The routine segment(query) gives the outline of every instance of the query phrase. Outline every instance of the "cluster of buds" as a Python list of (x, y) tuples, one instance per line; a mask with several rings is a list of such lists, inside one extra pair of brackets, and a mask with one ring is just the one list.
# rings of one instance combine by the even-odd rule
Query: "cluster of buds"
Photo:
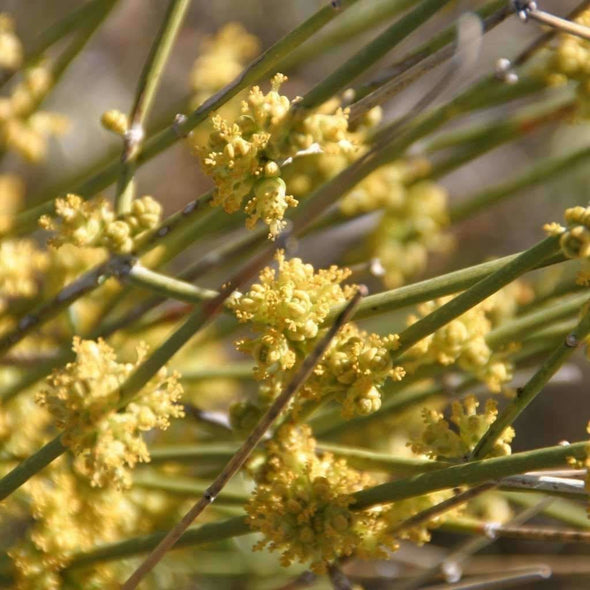
[(353, 512), (350, 507), (353, 502), (352, 493), (361, 490), (371, 482), (368, 478), (347, 466), (345, 460), (335, 460), (331, 454), (325, 453), (320, 456), (316, 455), (316, 445), (308, 426), (295, 427), (289, 424), (281, 427), (266, 447), (267, 457), (263, 467), (255, 476), (257, 484), (252, 497), (246, 506), (250, 526), (265, 536), (254, 548), (261, 549), (267, 546), (274, 551), (281, 551), (281, 562), (285, 567), (294, 562), (309, 563), (313, 572), (324, 573), (329, 562), (356, 552), (367, 557), (379, 557), (384, 555), (375, 539), (379, 531), (378, 511)]
[(45, 215), (40, 218), (39, 223), (43, 229), (58, 232), (50, 241), (50, 244), (57, 248), (65, 244), (72, 244), (79, 247), (104, 247), (113, 252), (122, 253), (129, 253), (133, 250), (135, 239), (141, 234), (157, 226), (160, 222), (162, 209), (161, 205), (151, 196), (144, 196), (133, 201), (129, 212), (117, 217), (113, 211), (111, 203), (101, 198), (85, 201), (75, 194), (69, 194), (64, 198), (58, 198), (55, 202), (56, 219)]
[[(286, 260), (283, 251), (277, 254), (278, 270), (264, 268), (258, 281), (246, 294), (236, 296), (229, 304), (240, 322), (250, 322), (254, 330), (260, 333), (259, 337), (238, 341), (238, 349), (251, 354), (256, 362), (255, 377), (261, 381), (260, 396), (263, 406), (274, 398), (306, 357), (311, 353), (331, 309), (350, 298), (356, 286), (340, 286), (351, 272), (337, 267), (315, 271), (313, 267), (297, 258)], [(381, 337), (360, 330), (351, 322), (337, 333), (328, 349), (303, 387), (295, 403), (296, 411), (305, 400), (319, 400), (329, 396), (342, 403), (343, 416), (364, 415), (377, 411), (381, 404), (380, 388), (389, 377), (399, 381), (405, 374), (403, 368), (393, 366), (390, 353), (398, 344), (396, 336)], [(256, 418), (256, 409), (250, 404), (239, 404), (232, 413), (235, 423), (250, 424)]]
[[(487, 399), (483, 413), (478, 413), (479, 401), (472, 395), (465, 397), (462, 403), (458, 401), (452, 403), (450, 421), (454, 425), (454, 429), (439, 411), (424, 409), (423, 416), (425, 427), (419, 439), (409, 443), (415, 453), (426, 455), (433, 459), (442, 460), (464, 459), (470, 454), (489, 427), (496, 419), (498, 414), (497, 405), (493, 399)], [(488, 456), (492, 457), (503, 456), (511, 454), (510, 444), (516, 434), (512, 427), (507, 427), (498, 438)]]
[(354, 323), (349, 323), (338, 332), (324, 356), (317, 366), (312, 376), (304, 385), (301, 392), (302, 398), (319, 399), (326, 397), (333, 398), (342, 405), (342, 414), (344, 418), (350, 418), (356, 415), (367, 415), (381, 409), (381, 388), (388, 378), (399, 381), (405, 376), (403, 367), (393, 366), (390, 352), (398, 347), (398, 335), (383, 337), (360, 330)]
[(153, 379), (147, 383), (134, 402), (129, 403), (124, 410), (120, 411), (120, 386), (144, 358), (146, 351), (144, 347), (138, 348), (138, 357), (136, 363), (121, 363), (117, 361), (114, 350), (101, 340), (96, 342), (74, 338), (73, 348), (77, 359), (48, 377), (43, 388), (37, 395), (37, 402), (49, 410), (58, 428), (64, 431), (62, 441), (77, 455), (80, 470), (87, 475), (94, 486), (103, 486), (111, 483), (120, 488), (130, 487), (131, 482), (130, 469), (139, 461), (149, 461), (149, 454), (141, 433), (154, 428), (167, 429), (170, 418), (183, 416), (182, 406), (178, 404), (182, 391), (177, 375), (168, 375), (166, 368), (162, 368)]
[(259, 219), (269, 227), (269, 238), (274, 239), (285, 226), (284, 218), (288, 208), (297, 206), (298, 202), (289, 192), (289, 178), (282, 179), (281, 166), (284, 162), (310, 150), (334, 154), (355, 151), (355, 145), (348, 130), (347, 112), (339, 108), (331, 113), (316, 112), (304, 117), (293, 117), (290, 113), (292, 103), (288, 97), (280, 94), (281, 85), (287, 80), (282, 74), (276, 74), (271, 81), (271, 90), (266, 94), (258, 87), (253, 87), (242, 104), (242, 115), (234, 122), (225, 121), (219, 114), (212, 118), (213, 130), (205, 146), (198, 145), (198, 138), (194, 136), (192, 142), (206, 173), (211, 176), (216, 185), (213, 205), (221, 205), (228, 214), (243, 209), (248, 216), (247, 227), (252, 228)]

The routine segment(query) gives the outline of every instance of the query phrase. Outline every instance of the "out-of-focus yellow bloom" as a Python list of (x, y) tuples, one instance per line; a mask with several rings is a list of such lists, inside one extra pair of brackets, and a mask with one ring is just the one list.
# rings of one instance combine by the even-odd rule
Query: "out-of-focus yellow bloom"
[(59, 114), (36, 110), (38, 103), (44, 96), (52, 83), (51, 74), (48, 69), (42, 66), (37, 66), (28, 70), (24, 74), (24, 80), (16, 86), (10, 96), (0, 98), (0, 149), (14, 151), (27, 160), (37, 162), (45, 158), (47, 147), (47, 141), (49, 137), (65, 134), (69, 126), (67, 118)]
[(21, 43), (15, 32), (14, 22), (11, 16), (6, 13), (0, 13), (0, 68), (11, 70), (15, 70), (21, 65), (23, 57), (23, 51)]
[(201, 53), (194, 63), (190, 79), (191, 88), (194, 93), (192, 101), (192, 108), (196, 109), (202, 102), (229, 83), (239, 75), (250, 60), (259, 54), (261, 47), (257, 37), (248, 33), (244, 27), (238, 22), (229, 22), (214, 35), (205, 37), (201, 44)]
[(0, 174), (0, 235), (8, 231), (12, 225), (14, 215), (21, 207), (23, 202), (25, 190), (24, 183), (18, 175), (10, 174)]
[(6, 299), (22, 297), (31, 298), (36, 296), (39, 290), (40, 278), (43, 272), (48, 267), (48, 256), (46, 252), (40, 250), (32, 240), (26, 239), (7, 239), (0, 242), (0, 310), (6, 305)]
[[(590, 95), (590, 42), (578, 36), (560, 33), (557, 44), (552, 51), (544, 69), (545, 79), (549, 85), (561, 85), (571, 81), (577, 82), (577, 91), (580, 101), (581, 112), (587, 117), (588, 111), (588, 99)], [(576, 17), (575, 22), (590, 28), (590, 10), (586, 9), (583, 13)]]
[(46, 407), (52, 415), (58, 428), (65, 431), (61, 440), (79, 456), (79, 469), (90, 478), (92, 485), (103, 486), (112, 483), (118, 487), (128, 487), (131, 483), (130, 469), (138, 462), (149, 462), (149, 454), (141, 433), (155, 428), (167, 429), (171, 417), (184, 416), (182, 406), (178, 404), (182, 391), (177, 375), (168, 375), (166, 368), (162, 368), (146, 385), (135, 401), (129, 403), (123, 411), (118, 411), (120, 386), (144, 358), (146, 351), (142, 346), (138, 348), (138, 360), (134, 363), (117, 363), (115, 351), (103, 341), (83, 341), (76, 337), (73, 344), (76, 359), (47, 378), (44, 388), (37, 395), (38, 403)]

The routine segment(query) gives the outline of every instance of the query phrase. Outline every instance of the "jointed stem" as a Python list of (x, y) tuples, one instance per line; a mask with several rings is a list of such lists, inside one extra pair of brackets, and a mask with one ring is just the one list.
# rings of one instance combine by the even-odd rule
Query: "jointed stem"
[(485, 456), (506, 427), (510, 426), (514, 421), (535, 398), (567, 359), (571, 357), (577, 348), (590, 332), (590, 312), (586, 312), (579, 324), (550, 355), (524, 387), (520, 389), (512, 402), (504, 409), (482, 437), (478, 443), (472, 454), (474, 458), (480, 458)]
[(161, 27), (152, 45), (150, 52), (139, 79), (136, 95), (129, 119), (129, 130), (125, 137), (123, 152), (121, 158), (121, 169), (115, 199), (115, 211), (120, 214), (128, 212), (133, 198), (133, 178), (144, 135), (144, 124), (149, 116), (156, 92), (160, 82), (163, 71), (190, 4), (190, 0), (171, 0)]

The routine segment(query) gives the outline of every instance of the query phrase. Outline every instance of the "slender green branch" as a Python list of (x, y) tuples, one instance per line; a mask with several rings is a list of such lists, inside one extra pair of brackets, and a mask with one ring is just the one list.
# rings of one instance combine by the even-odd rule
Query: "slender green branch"
[(213, 299), (219, 294), (212, 290), (198, 287), (186, 282), (151, 270), (138, 263), (133, 266), (125, 278), (135, 286), (144, 288), (164, 296), (164, 297), (192, 303), (199, 303)]
[[(381, 503), (388, 503), (422, 494), (463, 485), (477, 485), (487, 481), (532, 470), (536, 470), (563, 465), (570, 456), (579, 459), (586, 457), (587, 442), (578, 442), (567, 447), (558, 446), (454, 466), (413, 476), (409, 479), (390, 482), (356, 493), (353, 509), (360, 510)], [(89, 552), (76, 554), (67, 569), (72, 569), (104, 561), (120, 559), (148, 552), (158, 545), (164, 537), (166, 533), (156, 533), (104, 546)], [(218, 541), (251, 533), (244, 515), (224, 521), (199, 526), (186, 531), (176, 544), (177, 548)]]
[(512, 475), (564, 465), (570, 457), (581, 459), (586, 457), (588, 446), (586, 440), (566, 446), (557, 446), (538, 449), (506, 456), (471, 462), (416, 475), (411, 478), (389, 482), (356, 493), (354, 508), (359, 510), (379, 504), (393, 502), (416, 496), (463, 485), (474, 485)]
[(321, 452), (329, 452), (339, 458), (345, 459), (349, 465), (357, 469), (380, 472), (399, 475), (404, 474), (421, 473), (427, 471), (440, 469), (449, 465), (445, 462), (433, 461), (415, 458), (399, 457), (392, 456), (388, 453), (381, 453), (367, 449), (362, 449), (320, 442), (317, 449)]
[[(354, 319), (362, 319), (401, 309), (405, 307), (462, 291), (496, 272), (523, 254), (518, 253), (449, 273), (436, 277), (380, 293), (370, 295), (361, 302), (355, 314)], [(343, 306), (339, 305), (332, 308), (330, 312), (329, 318), (334, 317)], [(565, 261), (564, 256), (558, 255), (549, 262), (553, 264)], [(547, 264), (547, 259), (543, 264)]]
[[(448, 27), (408, 54), (383, 70), (373, 79), (355, 88), (355, 100), (359, 100), (391, 80), (401, 79), (405, 78), (404, 74), (417, 68), (421, 74), (431, 70), (427, 67), (423, 67), (423, 63), (436, 54), (440, 54), (438, 59), (442, 61), (451, 57), (454, 51), (453, 44), (456, 38), (456, 27), (454, 25)], [(488, 30), (497, 24), (493, 22), (495, 18), (500, 21), (504, 20), (504, 10), (511, 11), (504, 0), (493, 0), (474, 12), (484, 21), (484, 27)], [(444, 52), (439, 51), (444, 49)]]
[(551, 236), (521, 254), (498, 270), (480, 281), (444, 305), (407, 328), (399, 334), (400, 344), (399, 348), (391, 354), (394, 359), (398, 358), (416, 343), (465, 312), (520, 276), (559, 252), (559, 237)]
[(440, 10), (450, 0), (422, 0), (414, 10), (397, 21), (370, 43), (362, 49), (309, 92), (297, 106), (302, 109), (307, 109), (315, 107), (323, 103), (358, 77), (387, 53)]
[(585, 147), (562, 156), (546, 158), (535, 162), (521, 175), (502, 183), (482, 190), (473, 195), (466, 198), (457, 204), (451, 206), (450, 217), (452, 223), (459, 222), (508, 198), (522, 190), (539, 184), (553, 178), (558, 177), (580, 164), (590, 157), (590, 147)]
[(124, 137), (124, 145), (121, 160), (121, 168), (115, 198), (115, 209), (118, 215), (129, 211), (134, 195), (134, 186), (133, 179), (137, 163), (137, 157), (140, 152), (144, 135), (144, 123), (148, 119), (153, 103), (165, 66), (190, 4), (190, 0), (171, 0), (161, 26), (152, 44), (149, 55), (140, 76), (133, 106), (129, 118), (129, 130)]
[[(191, 478), (159, 474), (143, 470), (139, 470), (133, 474), (133, 486), (148, 489), (158, 490), (178, 495), (189, 496), (201, 496), (206, 490), (210, 483)], [(249, 497), (248, 493), (229, 490), (225, 489), (219, 495), (216, 500), (216, 504), (221, 505), (232, 505), (243, 506), (248, 501)]]
[[(293, 50), (358, 0), (341, 0), (338, 10), (329, 4), (326, 4), (310, 17), (277, 42), (255, 60), (232, 82), (216, 94), (206, 101), (180, 123), (175, 122), (151, 136), (145, 142), (143, 148), (137, 158), (136, 165), (141, 166), (178, 141), (205, 120), (210, 113), (216, 110), (242, 90), (275, 72), (277, 65)], [(106, 188), (117, 179), (120, 169), (120, 161), (112, 161), (101, 170), (75, 187), (70, 186), (68, 190), (87, 198)], [(54, 194), (45, 202), (17, 216), (11, 230), (16, 233), (22, 233), (35, 225), (39, 217), (44, 214), (52, 214)]]
[(554, 322), (578, 313), (585, 303), (590, 300), (588, 293), (581, 293), (562, 300), (553, 305), (544, 307), (543, 308), (518, 317), (497, 327), (486, 335), (486, 341), (489, 346), (493, 348), (497, 348), (508, 343), (518, 341), (525, 337), (530, 335), (540, 328), (546, 328)]
[[(74, 556), (67, 569), (74, 569), (106, 561), (115, 560), (142, 554), (151, 550), (165, 537), (165, 531), (139, 537), (102, 546), (90, 552), (81, 553)], [(176, 544), (177, 548), (209, 543), (245, 535), (252, 532), (246, 521), (246, 514), (223, 521), (205, 524), (186, 531)]]
[(415, 4), (415, 0), (371, 0), (370, 4), (365, 2), (352, 8), (348, 13), (338, 20), (332, 28), (318, 39), (304, 44), (284, 59), (278, 66), (278, 71), (287, 72), (293, 68), (312, 60), (332, 49), (349, 42), (360, 34), (373, 28), (382, 25), (386, 20), (398, 15)]
[(64, 453), (67, 449), (61, 442), (61, 436), (57, 436), (45, 445), (38, 451), (23, 461), (0, 480), (0, 500), (4, 499), (10, 495), (29, 479), (40, 471), (58, 457)]
[(482, 437), (474, 449), (472, 456), (476, 458), (484, 457), (490, 450), (505, 428), (511, 425), (514, 421), (535, 398), (541, 391), (566, 360), (570, 358), (580, 344), (590, 332), (590, 312), (586, 312), (579, 324), (564, 340), (546, 360), (523, 388), (519, 389), (516, 396), (511, 402), (499, 415)]
[[(428, 43), (409, 55), (400, 63), (396, 64), (380, 74), (377, 79), (363, 86), (359, 92), (355, 92), (355, 101), (351, 107), (349, 120), (353, 122), (359, 119), (372, 108), (385, 103), (423, 75), (431, 71), (435, 68), (456, 55), (457, 48), (454, 42), (456, 35), (456, 27), (452, 26), (440, 33)], [(475, 12), (483, 21), (483, 34), (487, 33), (513, 13), (511, 7), (501, 0), (496, 0)]]

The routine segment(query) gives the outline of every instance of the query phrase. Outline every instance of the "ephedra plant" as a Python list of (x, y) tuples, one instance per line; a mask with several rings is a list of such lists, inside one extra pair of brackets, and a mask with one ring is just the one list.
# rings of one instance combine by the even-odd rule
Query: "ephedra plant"
[[(202, 39), (193, 69), (185, 74), (193, 93), (157, 132), (148, 132), (167, 65), (175, 59), (175, 41), (206, 3), (169, 0), (140, 72), (131, 106), (111, 105), (100, 118), (104, 128), (120, 137), (119, 155), (109, 162), (92, 162), (54, 189), (42, 181), (58, 137), (78, 132), (57, 103), (47, 111), (44, 104), (96, 32), (116, 18), (126, 1), (89, 0), (23, 45), (11, 14), (0, 14), (0, 159), (0, 412), (1, 584), (11, 588), (325, 588), (421, 588), (446, 578), (449, 589), (464, 576), (461, 588), (517, 584), (549, 577), (552, 569), (541, 560), (469, 573), (477, 551), (503, 537), (526, 539), (545, 549), (555, 543), (587, 543), (587, 440), (541, 446), (515, 423), (573, 356), (580, 362), (590, 334), (590, 209), (575, 189), (563, 202), (563, 219), (545, 219), (520, 251), (496, 260), (480, 251), (478, 264), (462, 267), (457, 227), (506, 200), (587, 166), (590, 147), (553, 151), (541, 144), (533, 161), (457, 200), (448, 176), (455, 171), (469, 173), (481, 155), (584, 123), (590, 94), (590, 1), (557, 16), (534, 2), (480, 1), (462, 14), (463, 4), (442, 0), (323, 0), (291, 31), (267, 46), (229, 15), (226, 24)], [(170, 213), (174, 195), (155, 193), (136, 173), (177, 143), (207, 179), (209, 190)], [(477, 60), (488, 35), (513, 26), (531, 41), (512, 55), (494, 52), (495, 70)], [(357, 49), (310, 82), (299, 71), (353, 38)], [(582, 433), (588, 420), (581, 406), (568, 411)], [(498, 244), (515, 242), (500, 225), (493, 236)], [(417, 564), (412, 568), (399, 559), (401, 545)], [(425, 544), (445, 549), (434, 561)], [(27, 188), (35, 164), (37, 194)], [(321, 246), (324, 263), (311, 263)]]

